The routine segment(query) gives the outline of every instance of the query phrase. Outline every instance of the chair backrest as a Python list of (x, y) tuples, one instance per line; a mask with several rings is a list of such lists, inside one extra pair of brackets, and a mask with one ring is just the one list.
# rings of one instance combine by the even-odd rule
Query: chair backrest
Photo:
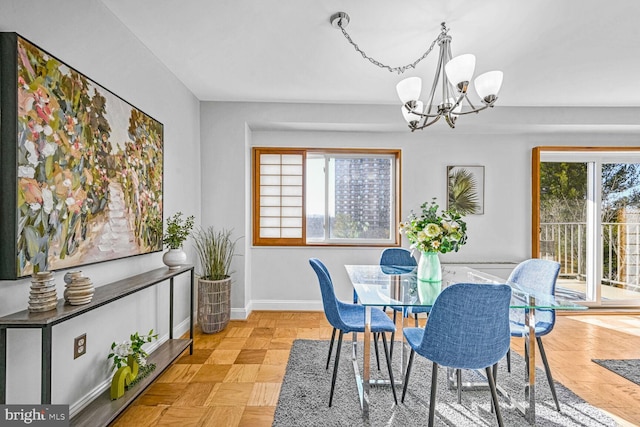
[(387, 248), (382, 251), (379, 263), (380, 265), (389, 266), (417, 266), (416, 260), (413, 256), (410, 251), (404, 248)]
[(418, 353), (443, 366), (468, 369), (481, 369), (496, 363), (507, 353), (510, 343), (509, 310), (512, 289), (507, 284), (480, 284), (458, 283), (449, 286), (440, 293), (433, 304)]
[[(540, 292), (545, 294), (554, 295), (557, 279), (560, 269), (560, 264), (554, 261), (541, 259), (529, 259), (522, 262), (516, 266), (509, 277), (508, 281)], [(536, 323), (544, 324), (548, 325), (548, 332), (552, 329), (555, 322), (555, 310), (543, 309), (536, 309)], [(516, 321), (523, 323), (522, 319)], [(518, 310), (522, 315), (523, 310)], [(514, 320), (512, 312), (512, 320)]]
[(317, 275), (321, 291), (325, 315), (330, 324), (334, 327), (342, 330), (347, 329), (340, 315), (339, 303), (336, 297), (333, 284), (327, 268), (318, 258), (312, 258), (308, 261)]

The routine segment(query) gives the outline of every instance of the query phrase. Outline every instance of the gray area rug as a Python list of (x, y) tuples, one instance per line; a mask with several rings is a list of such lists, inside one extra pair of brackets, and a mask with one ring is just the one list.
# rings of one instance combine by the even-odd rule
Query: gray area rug
[(592, 359), (592, 361), (604, 367), (630, 381), (640, 386), (640, 359)]
[[(398, 406), (394, 405), (391, 389), (383, 386), (372, 387), (370, 395), (370, 418), (368, 422), (363, 421), (351, 360), (351, 339), (343, 345), (333, 404), (329, 409), (328, 404), (333, 364), (333, 357), (329, 370), (325, 370), (329, 341), (297, 340), (293, 344), (275, 414), (273, 426), (417, 426), (427, 425), (432, 364), (423, 357), (415, 356), (405, 403), (400, 402), (402, 388), (398, 387)], [(536, 426), (616, 426), (615, 421), (577, 396), (565, 387), (556, 382), (556, 388), (563, 412), (557, 412), (543, 371), (538, 369), (536, 379)], [(438, 376), (438, 387), (435, 424), (442, 426), (497, 426), (495, 415), (490, 412), (490, 394), (488, 390), (464, 390), (462, 396), (462, 404), (458, 404), (456, 391), (448, 389), (446, 382), (446, 368), (440, 368)], [(512, 373), (506, 372), (506, 361), (500, 362), (498, 377), (498, 383), (510, 393), (520, 399), (524, 399), (524, 360), (512, 351)], [(512, 406), (500, 397), (500, 406), (505, 426), (529, 426), (523, 416)], [(372, 348), (372, 376), (387, 378), (383, 354), (381, 349), (381, 371), (377, 371)], [(465, 370), (463, 381), (476, 374)], [(398, 353), (394, 350), (394, 361), (398, 364), (396, 357)]]

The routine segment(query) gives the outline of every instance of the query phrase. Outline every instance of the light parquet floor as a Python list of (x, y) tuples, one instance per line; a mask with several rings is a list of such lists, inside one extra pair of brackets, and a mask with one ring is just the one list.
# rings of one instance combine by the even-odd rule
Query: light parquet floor
[[(271, 426), (291, 346), (295, 339), (330, 339), (332, 329), (321, 312), (253, 312), (246, 321), (231, 321), (225, 330), (216, 334), (202, 334), (196, 326), (194, 355), (189, 355), (187, 351), (171, 366), (111, 425), (116, 427), (173, 426), (187, 427), (194, 426)], [(611, 414), (624, 426), (640, 426), (640, 387), (592, 362), (591, 358), (640, 358), (640, 316), (626, 315), (581, 315), (577, 316), (558, 316), (554, 331), (543, 339), (555, 379), (562, 383), (591, 404)], [(512, 340), (512, 348), (522, 354), (522, 339)]]

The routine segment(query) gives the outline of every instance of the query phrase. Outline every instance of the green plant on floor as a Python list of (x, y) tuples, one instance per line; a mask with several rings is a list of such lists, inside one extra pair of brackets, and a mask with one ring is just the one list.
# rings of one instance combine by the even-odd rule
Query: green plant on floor
[(208, 228), (199, 230), (194, 236), (195, 247), (200, 261), (200, 266), (202, 270), (201, 278), (205, 280), (222, 280), (231, 275), (230, 267), (232, 259), (235, 254), (235, 247), (238, 239), (234, 240), (231, 239), (232, 230), (223, 229), (218, 231), (214, 227), (210, 226)]

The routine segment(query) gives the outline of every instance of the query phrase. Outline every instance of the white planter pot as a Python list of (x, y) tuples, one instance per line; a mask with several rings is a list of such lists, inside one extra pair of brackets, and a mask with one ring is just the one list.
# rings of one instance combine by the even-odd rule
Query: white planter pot
[(187, 256), (185, 252), (181, 249), (170, 249), (166, 252), (165, 252), (163, 256), (163, 260), (164, 264), (168, 266), (170, 270), (176, 269), (183, 265), (185, 265), (187, 261)]

